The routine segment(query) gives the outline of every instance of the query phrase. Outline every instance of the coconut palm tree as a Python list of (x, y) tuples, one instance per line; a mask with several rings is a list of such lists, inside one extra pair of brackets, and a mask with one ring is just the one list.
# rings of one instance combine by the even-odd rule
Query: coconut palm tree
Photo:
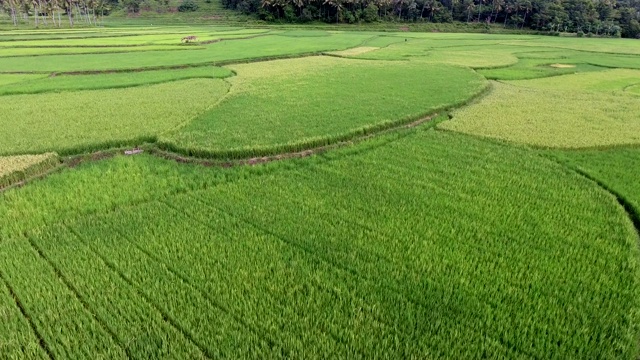
[(465, 9), (467, 12), (467, 23), (469, 23), (471, 18), (471, 14), (474, 10), (475, 8), (475, 4), (473, 0), (465, 0), (464, 5), (465, 5)]

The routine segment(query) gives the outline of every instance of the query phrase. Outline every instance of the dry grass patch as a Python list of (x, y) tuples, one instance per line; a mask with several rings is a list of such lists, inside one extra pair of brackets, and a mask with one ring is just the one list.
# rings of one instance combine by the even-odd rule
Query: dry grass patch
[(341, 51), (339, 51), (331, 52), (330, 54), (341, 56), (355, 56), (363, 54), (372, 51), (380, 49), (379, 47), (365, 46), (360, 46), (362, 47), (357, 47)]
[(551, 64), (548, 66), (555, 68), (574, 68), (577, 66), (574, 64), (561, 64), (557, 63), (555, 64)]
[(57, 162), (58, 157), (56, 153), (43, 153), (45, 154), (29, 155), (5, 156), (0, 156), (0, 188), (7, 186), (24, 179), (31, 175), (50, 167), (53, 167)]

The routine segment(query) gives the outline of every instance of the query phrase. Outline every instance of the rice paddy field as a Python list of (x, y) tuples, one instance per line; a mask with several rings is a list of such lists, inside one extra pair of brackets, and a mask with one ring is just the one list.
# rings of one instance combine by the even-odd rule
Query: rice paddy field
[[(375, 358), (638, 359), (640, 353), (640, 42), (636, 40), (476, 34), (365, 32), (271, 28), (152, 26), (63, 30), (20, 30), (0, 32), (0, 359)], [(196, 42), (182, 43), (183, 36), (198, 36)]]

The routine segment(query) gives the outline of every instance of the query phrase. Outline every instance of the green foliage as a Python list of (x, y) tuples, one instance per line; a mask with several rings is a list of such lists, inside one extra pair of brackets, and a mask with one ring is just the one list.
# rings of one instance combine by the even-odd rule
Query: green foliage
[(45, 360), (49, 358), (46, 352), (40, 344), (36, 334), (32, 331), (28, 320), (22, 313), (20, 309), (17, 305), (13, 296), (3, 279), (0, 283), (0, 308), (3, 316), (2, 329), (2, 337), (3, 341), (0, 350), (5, 357), (10, 358), (39, 359)]
[(640, 95), (640, 84), (634, 84), (636, 85), (632, 85), (625, 88), (625, 91), (629, 93), (630, 94)]
[(640, 43), (636, 41), (628, 39), (623, 40), (617, 39), (598, 38), (588, 39), (580, 39), (569, 37), (564, 37), (554, 38), (538, 36), (527, 37), (513, 38), (500, 42), (504, 45), (514, 45), (520, 47), (518, 51), (525, 58), (535, 57), (536, 53), (544, 52), (540, 56), (544, 56), (548, 58), (562, 58), (589, 57), (589, 59), (604, 59), (611, 58), (616, 59), (621, 56), (628, 55), (640, 55)]
[(154, 140), (160, 133), (181, 125), (202, 112), (227, 93), (228, 87), (222, 80), (210, 79), (195, 79), (164, 84), (122, 89), (117, 89), (29, 95), (14, 95), (2, 97), (0, 104), (0, 137), (6, 140), (0, 143), (0, 154), (15, 154), (54, 151), (61, 153), (74, 153), (100, 149), (106, 147)]
[(197, 3), (193, 0), (183, 0), (178, 9), (179, 12), (190, 12), (197, 11), (198, 7)]
[[(640, 122), (628, 115), (638, 111), (638, 98), (634, 96), (626, 96), (570, 90), (539, 89), (528, 87), (522, 81), (519, 86), (496, 82), (492, 84), (493, 88), (491, 93), (481, 101), (472, 105), (455, 111), (452, 120), (439, 125), (445, 129), (543, 147), (561, 147), (566, 148), (599, 147), (627, 144), (640, 144)], [(559, 77), (553, 77), (558, 82), (564, 81)]]
[[(356, 32), (333, 34), (328, 36), (305, 38), (293, 38), (287, 36), (269, 35), (249, 39), (217, 42), (206, 46), (205, 50), (161, 51), (153, 51), (137, 53), (103, 54), (99, 56), (92, 54), (66, 55), (52, 55), (33, 57), (16, 57), (0, 58), (0, 71), (9, 72), (64, 72), (139, 69), (168, 66), (195, 65), (213, 64), (217, 62), (225, 62), (246, 60), (324, 51), (340, 50), (356, 46), (374, 35)], [(178, 43), (180, 38), (176, 37)]]
[[(446, 108), (462, 104), (485, 88), (486, 82), (470, 70), (442, 65), (429, 68), (420, 64), (379, 62), (348, 60), (331, 57), (316, 57), (231, 66), (238, 76), (230, 79), (232, 86), (229, 96), (217, 106), (173, 134), (159, 138), (164, 147), (199, 156), (224, 158), (229, 157), (245, 157), (299, 150), (315, 146), (320, 146), (415, 120)], [(385, 84), (379, 91), (371, 91), (378, 84)]]
[[(64, 75), (44, 78), (40, 76), (35, 80), (21, 82), (4, 86), (0, 90), (0, 95), (27, 94), (35, 94), (49, 92), (54, 92), (88, 90), (123, 88), (197, 78), (223, 78), (231, 76), (232, 72), (225, 68), (209, 66), (201, 66), (182, 69), (130, 72), (132, 73), (110, 73), (87, 75)], [(3, 75), (0, 75), (1, 80)]]
[[(525, 349), (530, 356), (632, 357), (636, 350), (638, 296), (637, 235), (614, 199), (590, 182), (534, 154), (454, 135), (429, 131), (390, 136), (318, 158), (251, 169), (204, 169), (142, 156), (116, 159), (86, 165), (5, 195), (0, 202), (1, 226), (15, 241), (0, 243), (1, 267), (57, 358), (69, 353), (82, 357), (110, 350), (114, 358), (122, 348), (132, 356), (149, 357), (148, 348), (163, 353), (204, 353), (210, 357), (297, 357), (307, 354), (382, 356), (503, 357), (518, 358)], [(162, 347), (153, 344), (156, 337), (175, 339)], [(55, 323), (45, 314), (70, 314)], [(10, 234), (24, 230), (27, 240)], [(26, 210), (33, 216), (16, 218)]]
[[(462, 358), (637, 358), (640, 333), (640, 257), (637, 232), (618, 200), (637, 218), (640, 199), (636, 170), (640, 166), (637, 148), (608, 148), (620, 144), (638, 144), (638, 42), (596, 38), (395, 32), (342, 32), (340, 28), (261, 30), (178, 26), (168, 27), (19, 31), (0, 36), (0, 71), (43, 72), (39, 74), (0, 74), (0, 155), (53, 151), (72, 154), (146, 142), (145, 152), (172, 158), (157, 147), (210, 157), (244, 157), (247, 164), (262, 160), (247, 157), (301, 150), (348, 140), (356, 143), (302, 159), (230, 168), (194, 166), (143, 155), (105, 159), (116, 150), (63, 159), (73, 169), (60, 169), (46, 178), (0, 193), (0, 357), (7, 358)], [(0, 158), (0, 188), (58, 166), (55, 154)], [(464, 104), (486, 87), (486, 80), (468, 67), (500, 79), (534, 79), (495, 83), (493, 92), (449, 116), (445, 113), (421, 127), (377, 133), (448, 107)], [(543, 147), (603, 147), (609, 150), (537, 151), (429, 128), (433, 126)], [(407, 29), (435, 29), (441, 14), (419, 21), (420, 6), (410, 11), (419, 18)], [(332, 55), (244, 64), (237, 62), (314, 52)], [(205, 41), (228, 40), (191, 48), (175, 43), (184, 35), (195, 35)], [(363, 20), (363, 10), (340, 13), (337, 20)], [(501, 26), (477, 24), (468, 29), (495, 31)], [(147, 70), (107, 74), (108, 69)], [(47, 76), (54, 71), (86, 74)], [(216, 62), (235, 65), (188, 67)], [(104, 50), (123, 53), (72, 54)], [(524, 9), (513, 20), (524, 21)]]
[[(518, 46), (504, 46), (499, 44), (500, 36), (486, 36), (479, 38), (470, 37), (465, 39), (449, 39), (445, 37), (436, 39), (423, 39), (419, 38), (413, 39), (411, 35), (404, 38), (396, 34), (398, 41), (384, 45), (378, 50), (355, 56), (353, 57), (364, 59), (391, 60), (408, 60), (435, 63), (443, 63), (476, 68), (485, 68), (504, 67), (516, 64), (519, 60), (516, 54), (524, 49)], [(401, 41), (408, 37), (408, 41)]]
[(41, 79), (45, 77), (45, 75), (21, 74), (0, 74), (0, 86), (2, 86), (1, 90), (13, 84), (26, 82), (30, 80)]
[(138, 13), (140, 10), (140, 6), (142, 2), (142, 0), (122, 0), (122, 6), (130, 13)]
[[(605, 4), (594, 0), (574, 0), (559, 2), (548, 0), (534, 2), (510, 0), (489, 3), (473, 1), (464, 1), (454, 2), (442, 0), (417, 0), (398, 2), (364, 0), (360, 2), (340, 1), (341, 0), (298, 2), (293, 0), (276, 2), (265, 0), (223, 0), (223, 5), (228, 8), (259, 16), (262, 20), (295, 22), (316, 19), (329, 23), (351, 23), (361, 20), (368, 22), (379, 20), (390, 22), (402, 21), (407, 23), (414, 22), (445, 23), (458, 22), (457, 27), (473, 24), (487, 32), (494, 30), (509, 28), (517, 31), (536, 30), (547, 35), (560, 36), (560, 32), (567, 33), (577, 33), (578, 38), (584, 36), (584, 31), (594, 31), (598, 36), (618, 37), (622, 36), (635, 37), (640, 28), (640, 3), (636, 1), (621, 1), (614, 0)], [(298, 13), (292, 12), (295, 7)]]
[[(531, 79), (550, 76), (570, 74), (583, 72), (600, 71), (610, 68), (619, 68), (640, 69), (640, 56), (636, 55), (606, 54), (594, 52), (570, 51), (545, 51), (543, 52), (526, 52), (515, 54), (519, 58), (518, 62), (511, 66), (486, 69), (481, 69), (480, 73), (489, 79), (506, 80), (512, 80)], [(626, 50), (629, 51), (635, 51), (634, 47)]]
[(584, 91), (604, 93), (610, 95), (626, 95), (635, 94), (634, 89), (640, 82), (640, 70), (622, 69), (612, 69), (608, 70), (593, 72), (586, 72), (563, 76), (560, 78), (541, 78), (522, 81), (510, 81), (509, 83), (515, 85), (544, 90), (557, 90), (586, 92)]
[[(219, 29), (198, 28), (194, 29), (188, 28), (179, 28), (175, 29), (167, 29), (163, 31), (140, 31), (124, 32), (111, 31), (100, 36), (59, 37), (55, 34), (48, 37), (37, 37), (26, 39), (5, 39), (0, 44), (13, 49), (31, 47), (89, 47), (121, 46), (130, 48), (121, 48), (120, 51), (136, 51), (137, 46), (147, 46), (149, 50), (176, 49), (185, 48), (179, 46), (181, 37), (192, 35), (198, 37), (200, 41), (210, 41), (226, 39), (240, 39), (267, 33), (266, 29), (236, 29), (232, 28), (216, 31)], [(177, 45), (172, 47), (159, 45)], [(58, 48), (57, 52), (65, 52)], [(95, 53), (97, 49), (92, 49)]]
[(640, 221), (640, 182), (638, 182), (636, 169), (640, 169), (640, 148), (613, 148), (615, 149), (584, 151), (551, 151), (549, 154), (594, 179), (611, 191), (615, 193), (626, 203), (631, 206), (637, 221)]
[[(135, 45), (137, 46), (108, 47), (102, 46), (94, 47), (90, 46), (68, 47), (49, 47), (45, 48), (39, 47), (28, 48), (26, 47), (4, 48), (0, 57), (25, 57), (47, 55), (89, 54), (116, 53), (127, 53), (166, 50), (185, 50), (185, 46), (173, 45)], [(200, 50), (203, 48), (194, 46), (189, 48), (189, 50)], [(171, 40), (175, 42), (175, 38)]]
[(605, 70), (606, 68), (594, 65), (577, 62), (586, 59), (578, 58), (574, 59), (560, 58), (550, 58), (538, 59), (520, 58), (517, 63), (511, 66), (485, 69), (480, 69), (478, 72), (488, 79), (499, 80), (519, 80), (532, 79), (585, 72), (594, 72)]

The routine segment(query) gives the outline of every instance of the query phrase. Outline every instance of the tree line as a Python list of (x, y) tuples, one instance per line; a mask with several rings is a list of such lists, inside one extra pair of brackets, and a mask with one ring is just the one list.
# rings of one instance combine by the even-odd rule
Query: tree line
[(73, 27), (75, 23), (80, 22), (91, 25), (98, 25), (104, 15), (108, 13), (111, 7), (110, 3), (104, 0), (0, 0), (0, 9), (4, 10), (10, 17), (13, 24), (16, 25), (20, 22), (33, 23), (37, 28), (40, 24), (45, 25), (51, 25), (60, 27), (68, 25)]
[(443, 23), (456, 22), (495, 24), (510, 28), (527, 29), (554, 32), (574, 32), (580, 35), (617, 36), (640, 38), (640, 0), (222, 0), (225, 7), (249, 14), (254, 14), (263, 20), (297, 22), (320, 21), (338, 23), (372, 22), (379, 21), (398, 21)]
[[(237, 10), (268, 21), (302, 22), (321, 21), (332, 23), (347, 23), (389, 21), (446, 23), (463, 22), (519, 29), (529, 29), (553, 33), (574, 32), (579, 35), (616, 36), (640, 38), (640, 0), (220, 0), (226, 8)], [(72, 27), (77, 21), (95, 26), (110, 10), (121, 7), (130, 12), (140, 11), (140, 0), (0, 0), (0, 8), (7, 12), (16, 26), (19, 22), (32, 22), (37, 27), (41, 23), (45, 25), (63, 26), (63, 21)], [(155, 0), (165, 6), (169, 5), (167, 0)]]

